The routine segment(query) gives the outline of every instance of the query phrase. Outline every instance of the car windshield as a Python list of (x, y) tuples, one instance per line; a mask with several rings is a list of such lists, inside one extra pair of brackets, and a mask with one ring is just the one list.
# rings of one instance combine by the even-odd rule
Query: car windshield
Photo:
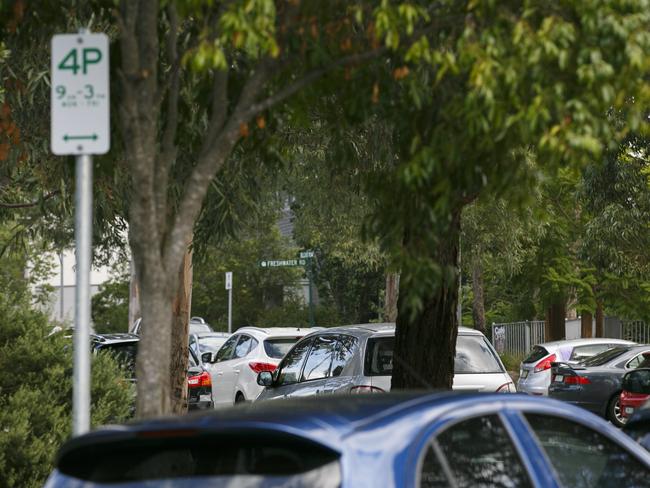
[(503, 369), (497, 357), (493, 351), (489, 346), (487, 340), (481, 335), (459, 335), (457, 337), (454, 374), (483, 373), (504, 373)]
[(535, 363), (541, 359), (549, 354), (547, 350), (543, 346), (535, 345), (530, 353), (523, 361), (523, 363), (527, 364), (531, 363)]
[(98, 348), (98, 352), (103, 353), (108, 353), (113, 355), (124, 369), (126, 370), (130, 377), (135, 377), (135, 368), (138, 342), (134, 342), (106, 344)]
[(282, 359), (291, 348), (298, 340), (298, 337), (292, 337), (288, 338), (277, 338), (267, 339), (263, 342), (265, 351), (267, 355), (271, 358), (278, 359)]
[(200, 353), (217, 351), (226, 341), (229, 337), (200, 337), (198, 341)]
[(605, 351), (601, 353), (591, 357), (584, 360), (579, 364), (586, 366), (600, 366), (605, 364), (617, 358), (626, 352), (631, 348), (627, 347), (621, 347), (619, 346)]

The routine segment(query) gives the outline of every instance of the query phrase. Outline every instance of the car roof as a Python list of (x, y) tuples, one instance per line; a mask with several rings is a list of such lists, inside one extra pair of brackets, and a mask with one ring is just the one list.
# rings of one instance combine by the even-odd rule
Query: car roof
[(627, 340), (612, 338), (579, 338), (577, 339), (573, 339), (553, 341), (543, 343), (535, 344), (535, 346), (540, 346), (546, 348), (550, 347), (575, 346), (607, 343), (625, 345), (633, 345), (637, 343)]
[(131, 333), (111, 333), (107, 334), (91, 334), (91, 340), (97, 343), (106, 344), (112, 344), (124, 342), (136, 342), (140, 340), (139, 336)]
[[(328, 328), (317, 332), (324, 333), (344, 333), (357, 336), (378, 337), (390, 337), (394, 336), (396, 327), (395, 323), (378, 323), (358, 324)], [(484, 336), (479, 330), (461, 326), (458, 329), (458, 335), (469, 335)]]
[[(133, 438), (154, 436), (161, 439), (167, 436), (184, 435), (197, 435), (211, 433), (237, 434), (241, 435), (250, 430), (292, 434), (317, 442), (339, 452), (343, 450), (343, 440), (375, 429), (384, 430), (387, 423), (399, 418), (401, 427), (416, 433), (443, 415), (475, 416), (510, 407), (524, 410), (554, 413), (561, 416), (585, 417), (581, 409), (555, 400), (524, 395), (512, 395), (457, 392), (446, 392), (434, 393), (412, 392), (349, 396), (343, 401), (338, 396), (322, 397), (309, 397), (268, 402), (257, 402), (252, 404), (173, 417), (139, 421), (124, 425), (105, 427), (68, 441), (59, 452), (59, 459), (70, 451), (80, 450), (97, 443), (127, 440)], [(401, 422), (408, 417), (408, 423)]]
[(244, 326), (233, 332), (233, 335), (247, 332), (252, 334), (265, 335), (269, 337), (295, 337), (296, 335), (303, 336), (318, 330), (322, 330), (322, 328), (289, 327), (275, 327), (263, 328), (252, 326)]

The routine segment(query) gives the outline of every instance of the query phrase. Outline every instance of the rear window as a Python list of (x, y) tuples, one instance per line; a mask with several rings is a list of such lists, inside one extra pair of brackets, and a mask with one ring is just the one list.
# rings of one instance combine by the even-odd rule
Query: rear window
[(388, 376), (392, 374), (393, 361), (394, 337), (380, 337), (378, 338), (370, 338), (367, 343), (364, 370), (365, 376)]
[(271, 358), (278, 359), (282, 359), (291, 348), (300, 338), (298, 336), (293, 338), (283, 338), (267, 339), (263, 342), (265, 351), (267, 355)]
[(605, 351), (582, 361), (581, 364), (585, 366), (600, 366), (605, 364), (613, 360), (627, 352), (630, 349), (627, 347), (615, 347)]
[(543, 346), (535, 345), (529, 355), (522, 362), (527, 364), (531, 363), (535, 363), (550, 354)]
[[(198, 433), (193, 430), (145, 432), (129, 439), (107, 440), (69, 450), (64, 449), (57, 463), (58, 472), (68, 477), (92, 483), (130, 483), (139, 481), (177, 479), (164, 486), (202, 486), (202, 482), (196, 478), (211, 479), (209, 486), (248, 486), (255, 487), (270, 486), (269, 480), (260, 477), (273, 477), (276, 487), (279, 480), (293, 481), (289, 486), (337, 487), (340, 483), (340, 471), (337, 453), (321, 445), (299, 437), (275, 432), (240, 432), (233, 434)], [(212, 480), (223, 480), (223, 483), (213, 483)], [(66, 485), (54, 483), (55, 487)]]
[(190, 322), (189, 327), (189, 331), (193, 334), (205, 332), (212, 332), (212, 331), (211, 327), (207, 324), (196, 322)]
[(108, 344), (103, 345), (97, 348), (98, 353), (106, 354), (107, 353), (113, 355), (130, 377), (135, 377), (135, 370), (138, 347), (138, 342), (134, 341), (135, 342)]
[(604, 351), (608, 349), (613, 346), (607, 344), (590, 344), (592, 345), (575, 346), (569, 358), (570, 361), (582, 361), (586, 359)]
[(490, 347), (485, 337), (477, 335), (458, 335), (457, 339), (454, 369), (454, 374), (489, 373), (502, 373), (503, 369), (496, 355)]

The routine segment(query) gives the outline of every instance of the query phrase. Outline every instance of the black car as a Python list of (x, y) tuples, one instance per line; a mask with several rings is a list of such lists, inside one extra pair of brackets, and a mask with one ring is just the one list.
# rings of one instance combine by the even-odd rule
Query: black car
[(644, 361), (645, 357), (650, 351), (650, 345), (638, 345), (634, 346), (618, 346), (591, 357), (576, 365), (556, 361), (552, 366), (551, 383), (548, 390), (549, 397), (565, 401), (589, 410), (611, 421), (615, 426), (622, 427), (627, 419), (621, 414), (620, 401), (623, 377), (627, 371), (637, 368)]
[(94, 353), (111, 353), (124, 368), (130, 380), (135, 381), (135, 368), (138, 343), (140, 339), (137, 335), (129, 333), (114, 333), (110, 334), (95, 334), (91, 335), (91, 347)]

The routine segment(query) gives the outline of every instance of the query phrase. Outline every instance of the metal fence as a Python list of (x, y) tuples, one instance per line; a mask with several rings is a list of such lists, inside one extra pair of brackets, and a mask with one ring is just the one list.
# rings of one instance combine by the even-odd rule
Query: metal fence
[(492, 343), (499, 354), (504, 354), (523, 355), (529, 352), (534, 344), (543, 343), (545, 338), (545, 321), (523, 321), (519, 322), (492, 324)]
[(647, 344), (650, 343), (650, 324), (643, 321), (622, 321), (622, 338), (628, 340), (643, 344)]

